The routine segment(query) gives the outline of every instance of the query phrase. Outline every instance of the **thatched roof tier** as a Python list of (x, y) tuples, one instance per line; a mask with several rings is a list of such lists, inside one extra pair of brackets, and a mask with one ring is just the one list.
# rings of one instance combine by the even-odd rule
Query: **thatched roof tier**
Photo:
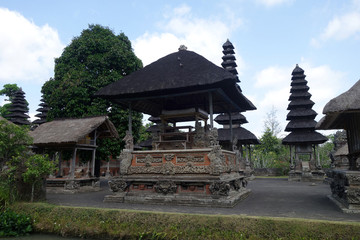
[(234, 47), (232, 43), (231, 43), (228, 38), (227, 41), (222, 45), (223, 49), (223, 54), (227, 55), (228, 54), (235, 54), (234, 50), (233, 52)]
[(304, 70), (297, 65), (299, 64), (296, 64), (296, 66), (292, 72), (293, 77), (294, 76), (299, 75), (303, 75), (305, 78), (304, 71)]
[(315, 103), (309, 99), (294, 99), (293, 101), (292, 99), (288, 106), (287, 110), (297, 109), (300, 108), (311, 109), (312, 107)]
[[(233, 125), (234, 124), (241, 124), (248, 123), (248, 122), (245, 116), (240, 113), (232, 113), (231, 116)], [(228, 114), (220, 114), (213, 120), (219, 124), (224, 125), (229, 125), (230, 121), (230, 118)]]
[(212, 92), (214, 114), (225, 112), (237, 112), (256, 109), (254, 105), (243, 95), (240, 88), (236, 83), (237, 77), (233, 74), (220, 67), (217, 66), (195, 52), (184, 50), (179, 51), (168, 55), (125, 77), (99, 90), (95, 96), (109, 99), (114, 102), (122, 105), (128, 107), (130, 102), (133, 110), (145, 113), (156, 117), (160, 116), (162, 110), (178, 110), (193, 107), (197, 107), (209, 112), (209, 92)]
[[(260, 144), (260, 143), (256, 136), (252, 133), (246, 129), (241, 127), (237, 127), (239, 128), (233, 128), (233, 137), (238, 139), (238, 143), (243, 144)], [(230, 133), (230, 129), (226, 129), (223, 128), (219, 129), (218, 130), (218, 139), (220, 142), (223, 141), (230, 141), (231, 137)]]
[(325, 106), (323, 110), (323, 114), (326, 114), (336, 112), (355, 111), (359, 111), (360, 109), (360, 80), (359, 80), (347, 91), (343, 93), (337, 97), (330, 100)]
[(33, 121), (33, 124), (39, 124), (39, 125), (44, 123), (47, 121), (44, 119), (37, 119)]
[(286, 145), (292, 145), (311, 144), (320, 144), (326, 142), (328, 139), (326, 137), (319, 133), (315, 131), (305, 132), (300, 132), (296, 131), (298, 132), (292, 132), (288, 135), (282, 140), (282, 143)]
[(161, 123), (161, 118), (159, 117), (154, 117), (152, 116), (148, 118), (148, 120), (154, 123)]
[(286, 120), (299, 119), (316, 119), (314, 118), (318, 115), (317, 114), (313, 109), (305, 109), (301, 111), (293, 110), (291, 110), (287, 115), (287, 116)]
[(347, 91), (332, 99), (326, 104), (323, 110), (323, 113), (326, 114), (318, 123), (316, 127), (318, 129), (345, 129), (347, 123), (346, 119), (351, 117), (351, 115), (355, 113), (360, 111), (360, 79)]
[(294, 85), (296, 86), (292, 86), (291, 90), (290, 88), (290, 93), (301, 91), (308, 91), (310, 88), (306, 85)]
[(100, 135), (98, 136), (99, 138), (106, 137), (119, 137), (115, 127), (111, 121), (105, 116), (96, 116), (98, 117), (93, 117), (74, 119), (68, 119), (56, 120), (42, 124), (29, 134), (34, 138), (34, 145), (40, 147), (44, 147), (55, 146), (59, 148), (62, 147), (72, 147), (76, 145), (78, 141), (84, 138), (91, 133), (96, 129)]
[(347, 142), (346, 144), (345, 144), (337, 150), (334, 154), (334, 156), (347, 156), (349, 154), (349, 150)]
[(154, 125), (150, 126), (150, 127), (146, 129), (146, 132), (160, 132), (161, 130), (159, 125)]
[(291, 93), (291, 94), (289, 98), (289, 101), (297, 99), (310, 99), (312, 95), (308, 92), (295, 92)]
[(292, 86), (305, 85), (309, 82), (306, 80), (305, 80), (303, 76), (297, 76), (295, 79), (293, 76), (292, 81), (290, 85)]
[(293, 131), (310, 130), (315, 130), (315, 128), (316, 124), (317, 124), (315, 120), (307, 119), (294, 119), (296, 120), (291, 120), (287, 125), (285, 129), (285, 131)]
[(145, 140), (139, 143), (138, 145), (142, 148), (152, 148), (152, 139), (148, 139), (146, 140)]
[(6, 117), (13, 118), (21, 118), (25, 119), (29, 118), (29, 115), (26, 114), (22, 112), (13, 112), (11, 113), (6, 115)]
[(43, 108), (39, 108), (35, 111), (42, 112), (48, 112), (49, 110), (49, 108), (47, 108), (41, 107)]

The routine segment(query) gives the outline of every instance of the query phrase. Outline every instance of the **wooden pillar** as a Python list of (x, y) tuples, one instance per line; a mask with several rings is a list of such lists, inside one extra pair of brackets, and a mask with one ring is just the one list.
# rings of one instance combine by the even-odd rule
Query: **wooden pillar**
[(72, 160), (70, 167), (70, 178), (73, 179), (74, 179), (75, 175), (75, 167), (76, 157), (77, 149), (75, 146), (74, 150)]
[(132, 134), (132, 113), (131, 102), (129, 102), (129, 110), (128, 125), (128, 129), (130, 134)]
[(62, 151), (58, 152), (58, 161), (59, 161), (58, 165), (59, 171), (58, 169), (59, 173), (58, 171), (58, 176), (62, 176), (62, 152), (60, 152)]
[(231, 144), (233, 144), (233, 139), (234, 141), (233, 136), (233, 127), (232, 120), (232, 116), (231, 112), (227, 113), (229, 114), (229, 122), (230, 132), (230, 136)]
[(213, 103), (212, 92), (209, 92), (209, 108), (210, 114), (209, 112), (210, 116), (210, 125), (212, 129), (213, 127)]
[[(95, 177), (95, 163), (96, 151), (96, 147), (92, 150), (91, 170), (91, 177)], [(94, 133), (94, 146), (96, 146), (97, 137), (97, 130), (95, 130)]]

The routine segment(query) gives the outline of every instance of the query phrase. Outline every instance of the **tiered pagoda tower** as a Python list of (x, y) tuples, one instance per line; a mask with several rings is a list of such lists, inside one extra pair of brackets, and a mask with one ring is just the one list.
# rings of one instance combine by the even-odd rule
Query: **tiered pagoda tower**
[(25, 99), (25, 94), (22, 90), (21, 87), (14, 95), (12, 99), (10, 107), (8, 111), (11, 112), (5, 117), (9, 118), (9, 120), (15, 124), (20, 125), (30, 125), (30, 122), (27, 120), (30, 118), (28, 114), (27, 116), (28, 110), (28, 105), (26, 100)]
[[(248, 123), (248, 122), (245, 116), (238, 112), (229, 114), (221, 114), (216, 117), (215, 120), (218, 124), (223, 125), (223, 128), (218, 129), (218, 138), (219, 142), (223, 149), (231, 151), (239, 151), (241, 161), (239, 162), (240, 171), (246, 172), (246, 176), (251, 174), (250, 160), (251, 162), (250, 147), (251, 144), (258, 144), (260, 143), (256, 136), (245, 128), (241, 127), (242, 124)], [(224, 56), (222, 57), (223, 61), (221, 65), (227, 70), (236, 76), (238, 75), (236, 68), (237, 67), (234, 49), (233, 45), (228, 39), (223, 45), (223, 51)]]
[(286, 119), (290, 121), (284, 130), (291, 133), (282, 140), (283, 145), (290, 145), (290, 160), (291, 162), (289, 176), (289, 180), (301, 180), (303, 181), (322, 180), (324, 176), (324, 173), (321, 169), (321, 167), (317, 145), (326, 142), (327, 138), (321, 134), (315, 131), (316, 121), (314, 120), (317, 114), (312, 108), (315, 103), (310, 99), (312, 95), (309, 92), (309, 88), (305, 79), (304, 70), (297, 65), (296, 66), (292, 73), (290, 96), (289, 99), (290, 102), (287, 109), (289, 112)]
[(40, 108), (39, 108), (35, 111), (41, 112), (35, 115), (35, 116), (39, 118), (32, 122), (35, 124), (41, 125), (42, 124), (46, 122), (47, 114), (49, 110), (48, 104), (45, 101), (43, 97), (40, 101), (42, 102), (39, 104)]
[(238, 75), (238, 73), (236, 69), (237, 65), (235, 61), (236, 61), (236, 59), (234, 55), (235, 54), (233, 45), (227, 38), (227, 40), (223, 45), (223, 51), (224, 56), (222, 57), (223, 61), (221, 65), (224, 66), (222, 67), (235, 75)]

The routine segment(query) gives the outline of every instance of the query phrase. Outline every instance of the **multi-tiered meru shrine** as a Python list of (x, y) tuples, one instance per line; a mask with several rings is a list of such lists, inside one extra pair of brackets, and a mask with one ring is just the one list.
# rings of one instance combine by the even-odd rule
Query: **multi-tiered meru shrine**
[[(254, 105), (245, 97), (237, 83), (238, 79), (234, 74), (223, 68), (217, 66), (195, 52), (189, 51), (184, 47), (180, 47), (179, 51), (166, 56), (98, 91), (95, 96), (103, 97), (132, 110), (148, 114), (161, 119), (161, 131), (153, 136), (153, 150), (139, 151), (134, 151), (131, 132), (131, 113), (129, 117), (129, 130), (125, 139), (126, 147), (120, 155), (120, 170), (121, 176), (112, 179), (109, 184), (114, 194), (105, 197), (105, 201), (122, 202), (155, 203), (164, 203), (231, 207), (249, 194), (250, 190), (246, 189), (246, 179), (239, 171), (240, 154), (234, 151), (225, 150), (221, 149), (217, 137), (217, 130), (213, 126), (213, 115), (223, 113), (228, 114), (256, 109)], [(188, 126), (179, 122), (190, 122), (196, 123)]]

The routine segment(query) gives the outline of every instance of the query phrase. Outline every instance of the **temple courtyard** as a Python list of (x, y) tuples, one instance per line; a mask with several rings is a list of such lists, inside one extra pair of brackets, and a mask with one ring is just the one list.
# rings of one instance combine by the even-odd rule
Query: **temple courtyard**
[(253, 192), (245, 199), (232, 208), (199, 207), (167, 205), (138, 204), (120, 203), (103, 202), (105, 196), (111, 193), (106, 180), (101, 180), (101, 191), (84, 193), (70, 194), (61, 194), (47, 193), (47, 202), (58, 205), (70, 206), (104, 208), (123, 209), (147, 211), (170, 212), (200, 214), (218, 214), (229, 215), (233, 214), (251, 216), (281, 217), (290, 218), (299, 218), (325, 220), (336, 221), (349, 221), (360, 222), (360, 214), (355, 214), (345, 213), (332, 201), (328, 197), (331, 193), (330, 186), (326, 183), (296, 182), (290, 181), (286, 178), (258, 178), (249, 182), (248, 187)]

